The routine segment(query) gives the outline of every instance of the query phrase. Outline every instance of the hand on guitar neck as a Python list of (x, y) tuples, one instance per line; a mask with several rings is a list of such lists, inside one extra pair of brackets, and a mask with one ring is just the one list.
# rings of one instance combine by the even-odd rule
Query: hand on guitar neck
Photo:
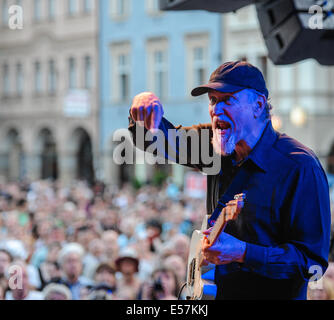
[[(242, 263), (245, 259), (246, 243), (237, 239), (229, 234), (223, 232), (228, 221), (237, 219), (244, 205), (244, 201), (247, 196), (243, 193), (234, 196), (234, 200), (229, 201), (219, 213), (218, 205), (211, 220), (204, 217), (201, 230), (194, 230), (190, 245), (187, 273), (187, 283), (188, 297), (192, 300), (213, 299), (216, 297), (217, 287), (214, 281), (214, 270), (213, 265), (227, 264), (234, 261)], [(207, 225), (213, 225), (211, 229), (205, 230)], [(209, 266), (203, 267), (205, 265)]]
[(244, 194), (239, 195), (236, 195), (235, 200), (230, 201), (222, 211), (214, 226), (207, 230), (203, 231), (204, 236), (202, 243), (202, 253), (204, 265), (208, 262), (218, 265), (227, 264), (233, 262), (243, 263), (244, 261), (246, 250), (246, 243), (224, 232), (223, 231), (228, 221), (236, 219), (244, 204)]

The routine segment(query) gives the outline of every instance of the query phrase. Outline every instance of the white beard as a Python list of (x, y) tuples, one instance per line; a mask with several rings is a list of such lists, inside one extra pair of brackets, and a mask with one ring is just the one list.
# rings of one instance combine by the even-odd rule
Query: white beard
[(236, 138), (234, 134), (232, 133), (224, 136), (220, 135), (220, 130), (216, 128), (217, 132), (214, 129), (212, 143), (213, 143), (213, 147), (216, 153), (226, 156), (231, 155), (235, 149), (236, 145)]

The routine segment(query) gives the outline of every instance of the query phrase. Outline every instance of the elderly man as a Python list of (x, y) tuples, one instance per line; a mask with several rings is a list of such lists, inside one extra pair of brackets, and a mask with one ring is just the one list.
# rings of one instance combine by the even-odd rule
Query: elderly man
[(44, 298), (43, 293), (38, 291), (32, 290), (29, 281), (29, 273), (25, 262), (21, 260), (14, 260), (8, 268), (7, 272), (8, 284), (10, 291), (7, 291), (5, 300), (43, 300)]
[[(215, 281), (218, 286), (217, 299), (306, 299), (307, 284), (310, 278), (320, 278), (327, 268), (330, 232), (330, 209), (328, 183), (323, 168), (314, 153), (302, 144), (286, 135), (278, 133), (273, 129), (270, 117), (270, 105), (268, 101), (268, 91), (261, 71), (247, 62), (236, 61), (223, 64), (213, 72), (208, 83), (192, 90), (192, 95), (197, 96), (208, 93), (211, 124), (194, 126), (189, 128), (175, 127), (163, 117), (164, 112), (160, 100), (153, 93), (142, 93), (135, 97), (130, 112), (130, 123), (129, 128), (138, 147), (138, 138), (136, 134), (138, 127), (144, 125), (144, 131), (162, 132), (166, 149), (156, 148), (157, 152), (166, 158), (179, 160), (185, 144), (169, 138), (179, 131), (188, 132), (191, 128), (201, 136), (203, 131), (209, 129), (211, 140), (207, 149), (202, 139), (198, 140), (200, 150), (214, 151), (221, 158), (221, 169), (218, 174), (207, 175), (207, 213), (216, 215), (210, 218), (212, 224), (223, 207), (217, 202), (226, 203), (239, 193), (246, 194), (245, 206), (236, 221), (230, 221), (213, 246), (210, 247), (204, 238), (202, 245), (202, 250), (206, 261), (216, 264)], [(194, 147), (186, 145), (188, 158), (182, 164), (205, 171), (207, 163), (193, 162), (189, 155)], [(151, 144), (144, 142), (144, 150)]]
[(81, 300), (82, 298), (81, 294), (85, 291), (86, 288), (93, 285), (93, 282), (82, 275), (83, 265), (82, 261), (84, 253), (84, 248), (80, 244), (76, 243), (68, 243), (63, 247), (59, 253), (58, 258), (58, 262), (63, 272), (63, 278), (59, 282), (68, 286), (71, 292), (73, 300)]

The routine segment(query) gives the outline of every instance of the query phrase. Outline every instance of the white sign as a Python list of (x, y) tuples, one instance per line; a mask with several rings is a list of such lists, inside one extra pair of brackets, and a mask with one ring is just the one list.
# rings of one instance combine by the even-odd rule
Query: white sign
[(197, 198), (204, 198), (206, 194), (207, 188), (207, 176), (202, 174), (198, 172), (187, 172), (185, 176), (185, 187), (184, 185), (185, 194), (190, 197)]
[(91, 109), (90, 104), (90, 96), (88, 91), (86, 90), (72, 90), (65, 96), (64, 103), (64, 112), (65, 116), (70, 117), (88, 117), (90, 114)]

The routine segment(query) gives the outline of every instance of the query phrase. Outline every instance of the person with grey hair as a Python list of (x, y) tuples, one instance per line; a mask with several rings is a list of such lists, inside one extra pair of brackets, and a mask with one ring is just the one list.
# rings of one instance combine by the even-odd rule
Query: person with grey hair
[(8, 289), (9, 289), (6, 293), (5, 300), (43, 300), (44, 297), (42, 292), (32, 290), (29, 281), (29, 275), (26, 263), (20, 260), (14, 260), (8, 268), (6, 274), (8, 281)]
[(76, 243), (68, 243), (63, 247), (59, 253), (58, 258), (58, 262), (60, 266), (64, 276), (60, 279), (59, 283), (66, 285), (70, 289), (72, 296), (72, 300), (78, 300), (82, 299), (81, 293), (85, 288), (93, 285), (93, 281), (90, 280), (82, 275), (83, 269), (83, 265), (82, 261), (84, 254), (84, 248), (80, 244)]
[(43, 290), (44, 298), (44, 300), (72, 300), (72, 295), (70, 289), (66, 286), (62, 284), (52, 283), (48, 284)]
[[(201, 249), (205, 263), (215, 264), (215, 283), (217, 287), (217, 299), (306, 299), (308, 282), (312, 279), (313, 273), (311, 267), (316, 267), (321, 275), (327, 270), (329, 253), (331, 217), (328, 181), (324, 169), (314, 152), (296, 140), (275, 130), (272, 123), (270, 113), (269, 92), (262, 72), (256, 67), (245, 61), (230, 61), (219, 66), (211, 75), (208, 83), (198, 86), (191, 91), (192, 96), (207, 95), (209, 123), (196, 125), (189, 127), (175, 126), (164, 117), (164, 108), (159, 98), (153, 92), (144, 92), (135, 96), (129, 112), (129, 129), (134, 143), (137, 147), (154, 155), (201, 171), (207, 175), (207, 215), (210, 216)], [(229, 222), (214, 244), (210, 243), (208, 237), (224, 206), (240, 194), (242, 199), (246, 198), (241, 214), (233, 221)], [(227, 206), (226, 212), (232, 210), (233, 206)]]

